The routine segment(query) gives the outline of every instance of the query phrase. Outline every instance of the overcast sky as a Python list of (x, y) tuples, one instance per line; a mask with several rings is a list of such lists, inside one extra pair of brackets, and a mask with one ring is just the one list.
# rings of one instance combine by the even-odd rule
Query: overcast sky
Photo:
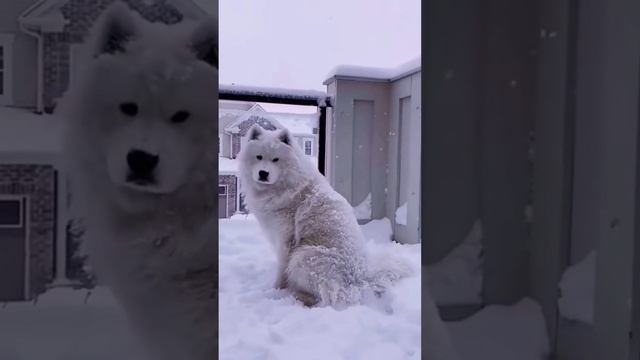
[[(219, 0), (220, 56), (220, 83), (304, 89), (327, 90), (322, 84), (328, 72), (335, 66), (341, 64), (381, 67), (394, 67), (420, 55), (420, 0), (325, 0), (319, 1), (297, 0)], [(211, 0), (198, 0), (203, 3)]]

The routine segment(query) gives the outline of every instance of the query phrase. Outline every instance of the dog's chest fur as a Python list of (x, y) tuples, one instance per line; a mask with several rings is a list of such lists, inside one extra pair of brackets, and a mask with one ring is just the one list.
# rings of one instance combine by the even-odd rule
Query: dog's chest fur
[(201, 226), (200, 232), (188, 231), (179, 225), (164, 221), (165, 227), (155, 227), (144, 224), (135, 227), (117, 226), (113, 223), (107, 224), (100, 233), (104, 238), (94, 237), (89, 245), (89, 254), (98, 267), (98, 276), (104, 275), (104, 280), (121, 302), (135, 327), (154, 351), (158, 351), (154, 359), (174, 359), (179, 358), (204, 359), (215, 353), (216, 328), (215, 323), (217, 290), (215, 286), (217, 275), (217, 260), (213, 251), (214, 241), (206, 236), (215, 236)]

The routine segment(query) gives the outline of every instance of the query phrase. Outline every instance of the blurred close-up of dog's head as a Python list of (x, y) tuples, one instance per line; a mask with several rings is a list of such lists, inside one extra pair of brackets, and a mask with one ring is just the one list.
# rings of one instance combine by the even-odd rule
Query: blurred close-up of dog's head
[(135, 198), (137, 205), (141, 199), (170, 195), (203, 177), (212, 163), (217, 124), (218, 34), (217, 21), (211, 18), (195, 21), (184, 21), (172, 25), (148, 22), (124, 3), (115, 2), (97, 22), (83, 48), (79, 80), (72, 84), (61, 105), (61, 112), (68, 118), (67, 146), (70, 147), (72, 166), (103, 180), (125, 207)]

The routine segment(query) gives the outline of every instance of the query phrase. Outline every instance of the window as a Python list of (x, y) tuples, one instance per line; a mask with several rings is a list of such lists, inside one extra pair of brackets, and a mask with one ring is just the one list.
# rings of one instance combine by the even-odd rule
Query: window
[(12, 49), (13, 37), (12, 35), (0, 34), (0, 105), (11, 105), (12, 97)]
[(0, 228), (19, 228), (23, 226), (23, 201), (20, 199), (0, 199)]
[(304, 149), (305, 155), (311, 156), (312, 154), (313, 144), (313, 140), (309, 139), (305, 139), (304, 142)]
[(219, 184), (218, 189), (219, 196), (222, 195), (227, 195), (227, 186), (225, 185), (220, 185)]
[(221, 149), (220, 135), (219, 137), (218, 135), (218, 155), (220, 155)]

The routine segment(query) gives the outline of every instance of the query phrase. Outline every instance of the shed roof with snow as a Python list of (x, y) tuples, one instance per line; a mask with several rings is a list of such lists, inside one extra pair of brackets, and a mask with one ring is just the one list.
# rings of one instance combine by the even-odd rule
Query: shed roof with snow
[(326, 77), (326, 79), (323, 83), (325, 86), (337, 79), (358, 80), (364, 80), (382, 82), (392, 82), (419, 72), (421, 69), (421, 57), (417, 57), (394, 68), (365, 67), (349, 65), (339, 65), (332, 69)]

